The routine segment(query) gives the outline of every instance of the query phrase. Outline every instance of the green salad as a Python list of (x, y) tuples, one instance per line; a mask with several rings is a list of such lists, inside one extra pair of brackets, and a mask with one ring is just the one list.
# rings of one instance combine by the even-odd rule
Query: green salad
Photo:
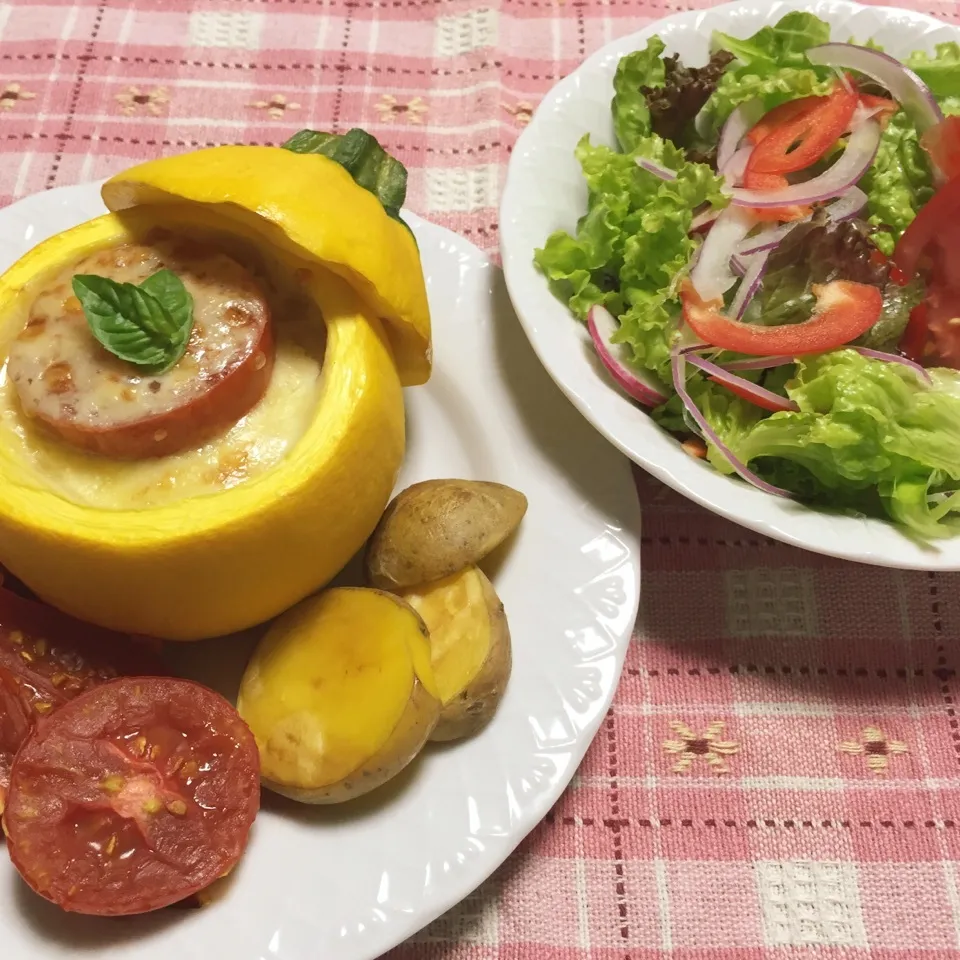
[(747, 39), (714, 32), (708, 63), (694, 66), (667, 55), (658, 36), (618, 62), (611, 109), (617, 149), (582, 139), (575, 150), (588, 186), (588, 207), (573, 233), (555, 232), (535, 254), (536, 264), (576, 317), (588, 324), (597, 351), (618, 386), (649, 409), (658, 423), (720, 472), (737, 475), (772, 494), (847, 513), (889, 518), (920, 539), (960, 534), (960, 115), (960, 45), (950, 42), (896, 61), (868, 39), (831, 38), (829, 25), (812, 14), (793, 12)]

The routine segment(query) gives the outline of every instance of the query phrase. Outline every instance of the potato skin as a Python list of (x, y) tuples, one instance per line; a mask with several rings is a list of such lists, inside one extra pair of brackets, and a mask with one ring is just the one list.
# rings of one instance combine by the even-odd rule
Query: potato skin
[(439, 719), (428, 739), (435, 742), (443, 742), (472, 736), (488, 723), (496, 711), (508, 683), (512, 669), (512, 654), (510, 632), (503, 604), (490, 581), (481, 571), (477, 570), (484, 592), (484, 600), (490, 620), (490, 645), (488, 654), (479, 672), (458, 695), (441, 707)]
[[(251, 727), (261, 751), (262, 763), (261, 782), (265, 788), (300, 802), (316, 804), (344, 802), (374, 790), (401, 771), (420, 751), (436, 724), (441, 705), (429, 661), (429, 633), (420, 613), (398, 596), (377, 589), (346, 587), (331, 589), (299, 605), (284, 616), (295, 618), (286, 633), (275, 634), (272, 648), (270, 633), (260, 643), (245, 671), (238, 698), (238, 710)], [(322, 702), (314, 703), (310, 684), (317, 679), (331, 679), (323, 673), (346, 650), (353, 651), (358, 627), (371, 628), (355, 604), (364, 596), (384, 600), (403, 612), (404, 634), (379, 633), (380, 638), (392, 638), (403, 647), (394, 647), (391, 656), (410, 661), (411, 679), (408, 696), (390, 733), (367, 751), (349, 753), (335, 776), (323, 782), (312, 777), (292, 777), (281, 782), (270, 777), (291, 769), (287, 761), (273, 762), (280, 755), (272, 751), (271, 743), (290, 718), (296, 718), (306, 710), (323, 713)], [(329, 747), (307, 748), (299, 736), (291, 741), (295, 751), (307, 750), (302, 759), (321, 757)], [(283, 677), (292, 662), (297, 664), (295, 678), (277, 688), (277, 676)], [(326, 614), (333, 617), (323, 623), (334, 632), (326, 635), (312, 618)], [(331, 714), (329, 701), (326, 715), (353, 718), (352, 707)], [(262, 677), (272, 656), (272, 682)], [(297, 619), (297, 609), (306, 609), (311, 620)], [(344, 609), (357, 613), (357, 622), (345, 617)], [(307, 654), (308, 660), (292, 661), (288, 657)], [(278, 661), (278, 648), (290, 651)], [(317, 633), (302, 633), (305, 624)], [(390, 624), (377, 617), (384, 631)], [(312, 663), (322, 665), (314, 675)], [(282, 617), (274, 629), (283, 629)], [(331, 680), (336, 685), (338, 673), (334, 672)]]
[(335, 804), (355, 799), (381, 786), (401, 772), (418, 754), (429, 738), (439, 717), (440, 703), (417, 678), (403, 716), (382, 748), (339, 782), (318, 788), (300, 788), (275, 783), (266, 778), (261, 781), (265, 788), (299, 802), (311, 804)]
[(366, 568), (369, 581), (375, 586), (390, 590), (409, 588), (441, 579), (480, 561), (508, 537), (518, 526), (527, 509), (527, 499), (522, 493), (508, 486), (490, 482), (448, 479), (426, 481), (412, 485), (397, 495), (386, 509), (368, 545), (366, 556)]

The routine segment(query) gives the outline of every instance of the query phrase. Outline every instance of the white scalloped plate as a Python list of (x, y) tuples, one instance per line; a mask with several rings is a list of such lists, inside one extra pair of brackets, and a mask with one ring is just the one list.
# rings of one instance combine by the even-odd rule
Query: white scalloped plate
[[(588, 426), (543, 373), (518, 327), (498, 270), (476, 247), (448, 231), (408, 215), (420, 245), (435, 325), (435, 373), (427, 386), (408, 390), (408, 453), (400, 486), (425, 478), (458, 476), (503, 481), (526, 492), (530, 505), (519, 535), (492, 572), (510, 619), (514, 650), (514, 672), (498, 714), (483, 733), (464, 743), (428, 748), (418, 761), (386, 788), (347, 806), (319, 808), (297, 805), (266, 793), (249, 848), (223, 896), (204, 911), (169, 910), (128, 920), (100, 920), (65, 914), (29, 892), (5, 858), (0, 858), (0, 954), (18, 960), (76, 957), (80, 947), (107, 960), (211, 960), (373, 960), (458, 902), (490, 875), (555, 802), (575, 771), (612, 698), (635, 620), (639, 601), (639, 508), (630, 464)], [(0, 212), (0, 269), (48, 235), (103, 212), (96, 185), (83, 185), (32, 196)], [(186, 673), (233, 696), (250, 644), (249, 637), (179, 647)]]
[(930, 546), (918, 544), (884, 521), (830, 516), (761, 492), (740, 481), (722, 476), (702, 461), (692, 459), (639, 408), (614, 387), (597, 361), (585, 329), (573, 320), (566, 307), (550, 294), (545, 280), (532, 264), (533, 253), (555, 229), (573, 230), (586, 209), (586, 189), (573, 149), (582, 135), (589, 132), (594, 142), (616, 145), (610, 109), (616, 65), (622, 56), (641, 47), (656, 33), (666, 42), (666, 54), (679, 53), (688, 64), (706, 63), (710, 33), (715, 29), (745, 37), (791, 10), (809, 10), (831, 23), (833, 39), (874, 39), (895, 55), (904, 56), (917, 47), (932, 51), (936, 42), (960, 39), (960, 31), (930, 17), (892, 8), (863, 6), (843, 0), (764, 2), (756, 0), (671, 16), (603, 47), (552, 89), (542, 102), (512, 152), (500, 213), (502, 261), (510, 297), (531, 342), (549, 374), (595, 428), (635, 462), (678, 491), (711, 510), (760, 533), (819, 553), (884, 566), (933, 570), (960, 570), (960, 537)]

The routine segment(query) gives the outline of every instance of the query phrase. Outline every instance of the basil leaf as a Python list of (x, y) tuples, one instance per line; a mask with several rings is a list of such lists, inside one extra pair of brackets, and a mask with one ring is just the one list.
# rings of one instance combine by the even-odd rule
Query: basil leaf
[[(182, 356), (188, 343), (193, 322), (192, 300), (179, 279), (170, 274), (176, 282), (156, 274), (141, 286), (119, 282), (95, 275), (76, 275), (72, 282), (74, 293), (80, 302), (92, 333), (107, 350), (125, 361), (160, 372), (170, 369)], [(147, 289), (149, 284), (161, 297)]]
[(193, 298), (179, 277), (170, 270), (164, 269), (150, 276), (139, 285), (141, 290), (160, 301), (177, 326), (178, 338), (185, 335), (184, 346), (189, 339), (193, 320)]
[(399, 213), (406, 197), (407, 181), (407, 172), (403, 164), (388, 154), (374, 137), (362, 129), (354, 128), (342, 135), (309, 130), (301, 130), (282, 145), (284, 149), (303, 154), (320, 154), (344, 167), (358, 185), (376, 196), (390, 217), (403, 223)]

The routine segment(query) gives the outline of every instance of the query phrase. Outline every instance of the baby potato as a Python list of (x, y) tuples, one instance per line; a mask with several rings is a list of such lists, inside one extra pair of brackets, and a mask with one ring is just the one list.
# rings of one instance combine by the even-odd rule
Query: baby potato
[(372, 585), (391, 590), (401, 590), (444, 578), (480, 561), (508, 537), (518, 526), (527, 509), (527, 498), (517, 490), (498, 483), (448, 479), (417, 483), (399, 493), (387, 507), (369, 543), (366, 558), (367, 575)]
[(474, 734), (490, 720), (500, 702), (511, 672), (512, 662), (510, 635), (503, 605), (487, 577), (474, 565), (458, 573), (416, 590), (404, 591), (401, 595), (423, 618), (430, 633), (431, 661), (441, 701), (440, 718), (429, 739), (436, 741), (459, 739)]
[(434, 728), (440, 712), (439, 693), (432, 673), (428, 632), (419, 614), (401, 598), (370, 588), (334, 588), (301, 602), (277, 619), (254, 652), (242, 679), (237, 709), (252, 730), (260, 751), (263, 786), (296, 800), (309, 803), (338, 803), (371, 791), (397, 774), (416, 756)]

